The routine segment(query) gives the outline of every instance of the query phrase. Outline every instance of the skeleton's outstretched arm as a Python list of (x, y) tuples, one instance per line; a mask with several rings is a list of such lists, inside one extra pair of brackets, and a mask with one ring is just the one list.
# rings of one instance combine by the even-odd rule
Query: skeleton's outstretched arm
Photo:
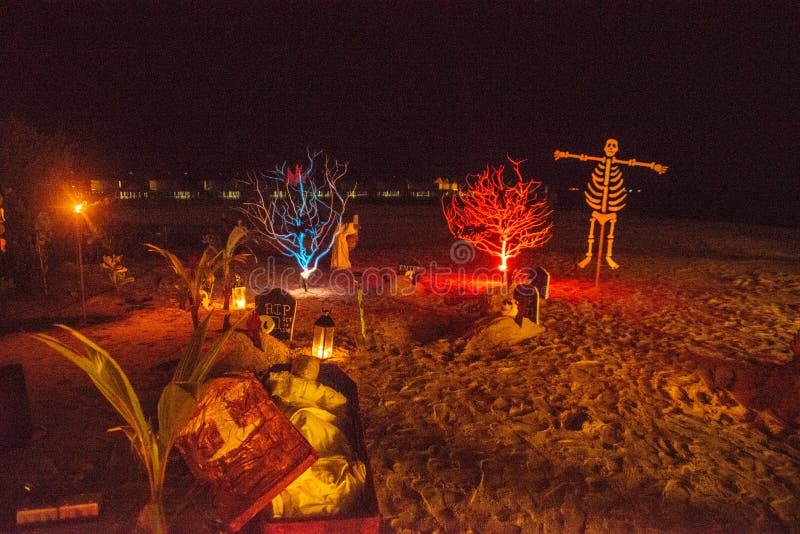
[(616, 163), (623, 164), (631, 166), (638, 166), (650, 168), (659, 174), (664, 174), (668, 169), (668, 167), (663, 165), (652, 162), (648, 163), (643, 162), (639, 162), (635, 159), (625, 160), (615, 160)]
[(590, 156), (583, 154), (575, 154), (565, 151), (554, 150), (554, 159), (557, 160), (563, 158), (573, 158), (578, 159), (582, 161), (601, 161), (605, 158), (594, 156)]

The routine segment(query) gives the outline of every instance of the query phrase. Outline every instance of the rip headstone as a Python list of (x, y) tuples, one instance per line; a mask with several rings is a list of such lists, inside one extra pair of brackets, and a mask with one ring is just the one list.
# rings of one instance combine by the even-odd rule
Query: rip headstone
[(263, 293), (257, 295), (255, 299), (255, 306), (256, 314), (260, 316), (267, 316), (271, 317), (275, 325), (269, 334), (278, 339), (291, 342), (293, 334), (293, 328), (296, 311), (296, 300), (287, 292), (279, 288), (275, 288)]
[(535, 324), (539, 325), (539, 300), (540, 296), (538, 288), (532, 284), (518, 284), (514, 290), (514, 299), (517, 304), (517, 314), (514, 321), (521, 326), (524, 317), (526, 317)]

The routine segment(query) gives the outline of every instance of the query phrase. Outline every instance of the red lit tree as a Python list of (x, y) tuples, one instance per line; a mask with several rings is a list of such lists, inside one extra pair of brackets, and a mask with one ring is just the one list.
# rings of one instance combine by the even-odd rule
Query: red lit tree
[(499, 258), (501, 262), (499, 269), (505, 273), (508, 259), (515, 257), (524, 249), (541, 247), (549, 240), (552, 224), (548, 221), (552, 212), (547, 203), (547, 199), (540, 195), (541, 182), (523, 179), (519, 167), (523, 161), (508, 160), (513, 166), (515, 176), (512, 185), (508, 185), (503, 175), (505, 169), (503, 165), (491, 170), (487, 167), (483, 172), (468, 179), (466, 190), (443, 201), (443, 210), (450, 230), (454, 237), (470, 242), (478, 249)]

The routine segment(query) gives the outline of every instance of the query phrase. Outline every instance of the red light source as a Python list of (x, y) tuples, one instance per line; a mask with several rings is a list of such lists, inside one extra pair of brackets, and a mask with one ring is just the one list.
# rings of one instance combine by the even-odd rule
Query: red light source
[(468, 241), (477, 248), (501, 259), (499, 269), (505, 273), (508, 267), (508, 259), (515, 257), (524, 249), (540, 247), (549, 240), (552, 225), (548, 220), (552, 212), (547, 204), (547, 200), (539, 195), (540, 182), (523, 179), (518, 166), (524, 161), (515, 161), (510, 158), (517, 180), (509, 187), (503, 177), (504, 165), (492, 169), (486, 168), (483, 173), (472, 177), (464, 191), (443, 201), (443, 211), (450, 230), (454, 237)]

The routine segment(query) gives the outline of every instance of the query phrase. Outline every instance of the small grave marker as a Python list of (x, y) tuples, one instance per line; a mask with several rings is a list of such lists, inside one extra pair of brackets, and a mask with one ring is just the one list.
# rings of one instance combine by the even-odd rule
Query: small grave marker
[(535, 267), (533, 271), (534, 275), (533, 279), (531, 283), (538, 288), (540, 298), (549, 299), (549, 293), (550, 275), (543, 267)]
[(514, 279), (517, 283), (534, 285), (538, 289), (540, 297), (545, 299), (549, 299), (549, 293), (550, 275), (543, 267), (534, 267), (532, 268), (523, 268), (514, 272)]
[(417, 260), (408, 258), (401, 261), (398, 265), (398, 275), (409, 276), (412, 285), (416, 285), (417, 282), (420, 275), (424, 270)]
[(278, 288), (274, 288), (266, 292), (257, 295), (255, 299), (255, 307), (257, 315), (262, 316), (270, 316), (273, 320), (275, 325), (270, 334), (278, 339), (291, 342), (293, 334), (293, 328), (296, 311), (296, 300), (287, 292)]
[(523, 317), (526, 317), (534, 323), (539, 325), (539, 300), (540, 296), (538, 288), (532, 284), (518, 284), (514, 290), (514, 299), (517, 303), (518, 311), (515, 320), (518, 325), (522, 326)]

